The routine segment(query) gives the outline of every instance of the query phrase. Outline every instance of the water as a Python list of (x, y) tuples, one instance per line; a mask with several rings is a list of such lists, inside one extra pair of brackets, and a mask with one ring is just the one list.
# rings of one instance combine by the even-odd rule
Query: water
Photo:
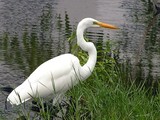
[[(100, 28), (101, 29), (89, 29), (87, 34), (90, 40), (96, 43), (98, 38), (105, 40), (103, 42), (109, 39), (113, 41), (117, 44), (119, 51), (119, 60), (123, 62), (128, 61), (134, 66), (139, 65), (141, 72), (140, 76), (145, 80), (157, 81), (160, 76), (160, 61), (159, 63), (160, 55), (160, 46), (159, 23), (158, 17), (153, 20), (153, 13), (150, 5), (148, 5), (146, 1), (142, 0), (115, 0), (111, 1), (101, 0), (57, 0), (28, 0), (30, 1), (22, 0), (1, 0), (0, 3), (0, 73), (0, 86), (4, 86), (9, 85), (15, 87), (24, 81), (31, 72), (38, 66), (45, 61), (53, 57), (61, 54), (70, 52), (70, 43), (66, 40), (70, 37), (71, 33), (75, 31), (77, 23), (82, 19), (86, 17), (91, 17), (101, 21), (107, 22), (115, 25), (121, 28), (117, 31), (108, 30)], [(2, 115), (13, 115), (12, 112), (10, 114), (3, 112), (4, 104), (5, 99), (6, 95), (0, 93), (1, 96), (0, 101), (1, 111)]]

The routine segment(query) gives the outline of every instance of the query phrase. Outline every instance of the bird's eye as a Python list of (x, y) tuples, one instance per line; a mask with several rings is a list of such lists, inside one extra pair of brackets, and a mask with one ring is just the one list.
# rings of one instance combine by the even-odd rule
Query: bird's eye
[(97, 25), (97, 21), (96, 23), (94, 20), (93, 25)]

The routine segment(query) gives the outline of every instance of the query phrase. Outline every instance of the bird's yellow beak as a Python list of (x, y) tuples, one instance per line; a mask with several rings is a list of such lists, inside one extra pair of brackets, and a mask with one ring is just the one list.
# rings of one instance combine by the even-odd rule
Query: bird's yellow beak
[(101, 27), (112, 29), (119, 29), (119, 28), (113, 25), (101, 22), (95, 22), (95, 24), (99, 25)]

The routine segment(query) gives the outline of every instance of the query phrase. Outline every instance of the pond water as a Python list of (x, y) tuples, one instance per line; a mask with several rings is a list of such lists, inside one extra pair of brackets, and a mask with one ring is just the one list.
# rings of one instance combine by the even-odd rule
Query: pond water
[[(119, 60), (123, 62), (128, 61), (134, 66), (140, 65), (141, 75), (143, 80), (148, 79), (153, 81), (157, 81), (160, 76), (160, 60), (160, 36), (159, 34), (160, 30), (158, 17), (153, 19), (153, 13), (152, 8), (146, 1), (142, 0), (115, 0), (111, 1), (101, 0), (57, 0), (59, 1), (53, 0), (17, 0), (0, 0), (0, 72), (0, 87), (6, 86), (11, 85), (9, 86), (15, 87), (24, 81), (31, 72), (38, 66), (45, 61), (53, 57), (61, 54), (70, 52), (70, 43), (66, 40), (70, 37), (71, 33), (75, 31), (77, 23), (82, 19), (86, 17), (91, 17), (101, 21), (113, 24), (121, 28), (120, 30), (114, 31), (100, 28), (96, 29), (89, 29), (87, 33), (89, 39), (95, 43), (97, 42), (97, 39), (101, 39), (105, 41), (108, 40), (114, 41), (118, 47), (119, 53)], [(0, 93), (0, 104), (1, 108), (0, 113), (4, 116), (9, 113), (4, 112), (4, 102), (7, 95)], [(11, 111), (10, 116), (13, 115)]]

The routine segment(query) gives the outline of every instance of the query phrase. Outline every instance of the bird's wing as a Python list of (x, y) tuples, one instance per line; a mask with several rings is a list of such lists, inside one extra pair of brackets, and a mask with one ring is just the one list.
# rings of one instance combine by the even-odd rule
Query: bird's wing
[(70, 79), (72, 79), (74, 73), (72, 72), (76, 72), (73, 70), (78, 68), (73, 68), (79, 66), (79, 60), (74, 56), (69, 54), (65, 54), (60, 56), (59, 56), (47, 61), (39, 66), (27, 79), (26, 81), (25, 81), (19, 86), (14, 90), (12, 92), (8, 97), (8, 100), (11, 101), (12, 104), (19, 104), (24, 102), (25, 101), (26, 101), (34, 96), (38, 96), (43, 97), (48, 95), (54, 92), (55, 88), (58, 92), (59, 91), (64, 88), (65, 89), (67, 89), (68, 86), (65, 85), (71, 83)]

